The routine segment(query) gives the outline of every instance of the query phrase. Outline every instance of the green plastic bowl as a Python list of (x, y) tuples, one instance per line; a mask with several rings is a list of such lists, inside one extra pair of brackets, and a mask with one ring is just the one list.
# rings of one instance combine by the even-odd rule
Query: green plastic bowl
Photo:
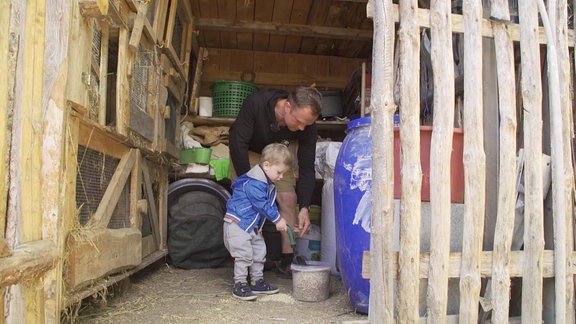
[(207, 148), (193, 148), (194, 153), (194, 157), (193, 162), (196, 163), (204, 164), (208, 164), (210, 161), (212, 150), (213, 149)]
[(212, 149), (208, 148), (192, 148), (190, 149), (182, 149), (180, 152), (180, 163), (183, 164), (195, 163), (204, 164), (208, 164), (210, 161)]

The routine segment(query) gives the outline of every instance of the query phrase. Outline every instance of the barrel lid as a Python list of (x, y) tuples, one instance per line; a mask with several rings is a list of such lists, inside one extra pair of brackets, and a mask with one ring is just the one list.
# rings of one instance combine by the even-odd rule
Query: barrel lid
[(354, 128), (365, 126), (367, 126), (371, 124), (371, 118), (372, 117), (368, 116), (366, 117), (355, 119), (351, 121), (347, 124), (346, 133), (347, 133), (353, 129)]

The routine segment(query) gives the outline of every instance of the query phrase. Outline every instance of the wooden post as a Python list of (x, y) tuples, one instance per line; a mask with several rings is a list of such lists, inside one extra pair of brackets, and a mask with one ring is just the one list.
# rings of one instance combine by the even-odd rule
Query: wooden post
[(465, 182), (462, 260), (460, 279), (460, 305), (459, 312), (461, 323), (478, 323), (478, 309), (481, 284), (480, 268), (483, 240), (485, 209), (486, 156), (484, 151), (483, 106), (483, 86), (482, 31), (481, 27), (482, 5), (482, 0), (463, 0), (464, 27), (466, 31), (464, 35), (464, 55), (466, 59), (464, 63), (464, 108), (464, 147), (463, 158)]
[[(10, 37), (0, 37), (0, 107), (5, 107), (0, 112), (0, 165), (6, 165), (7, 161), (6, 157), (8, 152), (10, 135), (8, 132), (9, 93), (13, 94), (13, 89), (9, 91), (9, 86), (10, 74), (9, 54), (11, 45), (9, 41)], [(0, 1), (0, 29), (6, 32), (9, 30), (10, 18), (10, 1)], [(0, 204), (0, 237), (4, 237), (6, 220), (6, 204)], [(5, 181), (0, 181), (0, 201), (6, 201), (8, 187)], [(7, 168), (0, 168), (0, 179), (6, 179), (7, 173)], [(3, 303), (3, 298), (0, 296), (0, 303)], [(4, 295), (1, 289), (0, 295)]]
[(538, 42), (538, 14), (536, 3), (532, 1), (518, 1), (521, 38), (520, 46), (522, 54), (521, 58), (522, 76), (521, 82), (524, 111), (524, 143), (526, 156), (531, 157), (525, 161), (525, 225), (524, 240), (525, 246), (524, 271), (522, 279), (523, 284), (522, 301), (522, 323), (540, 323), (542, 319), (542, 271), (542, 258), (544, 246), (543, 233), (543, 205), (542, 194), (543, 190), (542, 171), (542, 90), (541, 85), (540, 50)]
[[(567, 3), (564, 1), (559, 1), (557, 7), (557, 25), (554, 29), (556, 33), (559, 78), (562, 122), (562, 135), (564, 167), (564, 179), (562, 183), (565, 196), (565, 207), (566, 249), (566, 255), (571, 256), (574, 250), (574, 233), (573, 228), (574, 224), (573, 220), (574, 206), (574, 188), (575, 184), (572, 155), (573, 121), (571, 87), (571, 72), (574, 69), (562, 68), (570, 66), (568, 35), (568, 22)], [(574, 311), (575, 307), (574, 294), (574, 276), (567, 272), (566, 283), (566, 314), (565, 323), (576, 323), (576, 316)]]
[(398, 322), (403, 323), (415, 323), (419, 321), (419, 273), (421, 213), (421, 196), (422, 174), (420, 152), (420, 89), (419, 84), (420, 68), (420, 45), (419, 28), (417, 24), (416, 11), (418, 7), (417, 0), (400, 2), (400, 28), (399, 32), (400, 48), (400, 66), (399, 70), (401, 98), (400, 115), (401, 119), (400, 130), (401, 155), (400, 160), (401, 186), (400, 215), (400, 236), (399, 267), (403, 270), (399, 272), (398, 293)]
[(427, 323), (446, 323), (447, 295), (448, 275), (447, 270), (450, 248), (450, 228), (451, 222), (450, 165), (452, 149), (455, 99), (454, 92), (454, 80), (451, 17), (451, 1), (445, 0), (432, 0), (430, 14), (431, 36), (431, 58), (433, 71), (434, 93), (434, 115), (433, 130), (430, 151), (430, 188), (434, 188), (431, 192), (431, 207), (430, 270), (427, 297)]
[[(497, 216), (494, 239), (494, 245), (493, 276), (491, 281), (492, 295), (493, 319), (496, 323), (508, 322), (509, 318), (510, 280), (508, 268), (514, 224), (516, 201), (516, 119), (515, 81), (514, 56), (513, 44), (506, 24), (501, 22), (492, 22), (493, 27), (496, 55), (498, 84), (499, 130), (499, 159)], [(491, 15), (497, 19), (505, 22), (510, 20), (510, 16), (507, 1), (491, 0)]]
[[(555, 320), (559, 323), (566, 323), (567, 309), (567, 301), (572, 300), (574, 296), (568, 296), (566, 287), (568, 278), (566, 243), (567, 226), (565, 181), (564, 172), (563, 133), (562, 128), (560, 80), (558, 68), (558, 51), (556, 47), (555, 34), (557, 21), (556, 16), (556, 0), (550, 0), (548, 4), (551, 12), (547, 13), (543, 0), (538, 0), (540, 14), (547, 37), (547, 45), (548, 81), (550, 116), (552, 172), (553, 213), (554, 221), (555, 278)], [(573, 309), (569, 312), (574, 313)]]
[(106, 99), (108, 95), (108, 66), (110, 35), (110, 27), (108, 23), (102, 20), (100, 24), (102, 34), (101, 38), (100, 59), (100, 75), (99, 90), (99, 94), (100, 102), (99, 100), (98, 122), (102, 125), (106, 125), (107, 113), (106, 109), (108, 102)]
[[(128, 50), (129, 36), (129, 32), (126, 28), (120, 27), (119, 29), (118, 46), (118, 54), (116, 86), (116, 129), (118, 133), (127, 136), (128, 132), (130, 117), (130, 83), (132, 66), (135, 55)], [(126, 21), (126, 13), (127, 9), (121, 4), (119, 9), (122, 18)]]
[(374, 20), (373, 79), (371, 95), (372, 137), (372, 164), (373, 176), (372, 191), (371, 236), (370, 247), (371, 255), (370, 268), (371, 274), (369, 308), (369, 319), (375, 323), (392, 323), (394, 319), (394, 292), (392, 263), (393, 255), (393, 217), (394, 213), (393, 194), (393, 117), (396, 107), (393, 98), (393, 60), (395, 31), (392, 0), (373, 0)]
[(66, 229), (64, 225), (65, 211), (65, 195), (67, 182), (65, 180), (66, 161), (65, 157), (68, 130), (67, 115), (69, 113), (66, 99), (66, 87), (68, 80), (68, 39), (70, 24), (69, 14), (71, 5), (67, 2), (59, 2), (52, 5), (46, 6), (46, 48), (44, 60), (44, 88), (43, 95), (48, 100), (43, 100), (44, 118), (42, 128), (43, 143), (42, 148), (42, 177), (45, 181), (41, 184), (44, 195), (42, 200), (43, 220), (42, 219), (43, 228), (42, 239), (53, 241), (58, 257), (54, 263), (54, 268), (44, 274), (44, 310), (46, 322), (55, 323), (60, 321), (64, 287), (62, 275), (64, 262)]
[(189, 110), (193, 116), (199, 116), (199, 111), (198, 98), (200, 91), (200, 86), (202, 79), (203, 70), (205, 61), (208, 59), (208, 52), (206, 48), (201, 47), (198, 52), (196, 59), (196, 65), (191, 94), (190, 93)]

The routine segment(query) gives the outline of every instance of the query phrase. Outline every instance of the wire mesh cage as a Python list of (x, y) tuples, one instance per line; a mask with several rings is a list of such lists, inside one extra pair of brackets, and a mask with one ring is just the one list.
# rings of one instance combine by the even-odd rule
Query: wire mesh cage
[(146, 50), (142, 45), (140, 45), (133, 64), (132, 78), (130, 84), (130, 102), (132, 106), (146, 112), (147, 108), (149, 90), (150, 74), (151, 69), (153, 66), (153, 51)]
[[(110, 156), (89, 148), (79, 145), (77, 162), (78, 166), (76, 184), (76, 205), (78, 212), (78, 216), (80, 225), (85, 225), (98, 208), (118, 165), (119, 160)], [(129, 210), (129, 180), (124, 187), (109, 223), (107, 227), (113, 229), (130, 227)]]

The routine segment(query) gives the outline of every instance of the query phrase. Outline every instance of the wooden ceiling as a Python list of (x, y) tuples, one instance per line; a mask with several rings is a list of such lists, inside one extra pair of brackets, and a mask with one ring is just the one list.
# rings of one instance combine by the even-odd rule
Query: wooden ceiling
[(372, 52), (372, 37), (373, 21), (365, 16), (367, 0), (185, 0), (190, 1), (197, 44), (200, 47), (234, 49), (333, 56), (355, 58), (370, 59)]

